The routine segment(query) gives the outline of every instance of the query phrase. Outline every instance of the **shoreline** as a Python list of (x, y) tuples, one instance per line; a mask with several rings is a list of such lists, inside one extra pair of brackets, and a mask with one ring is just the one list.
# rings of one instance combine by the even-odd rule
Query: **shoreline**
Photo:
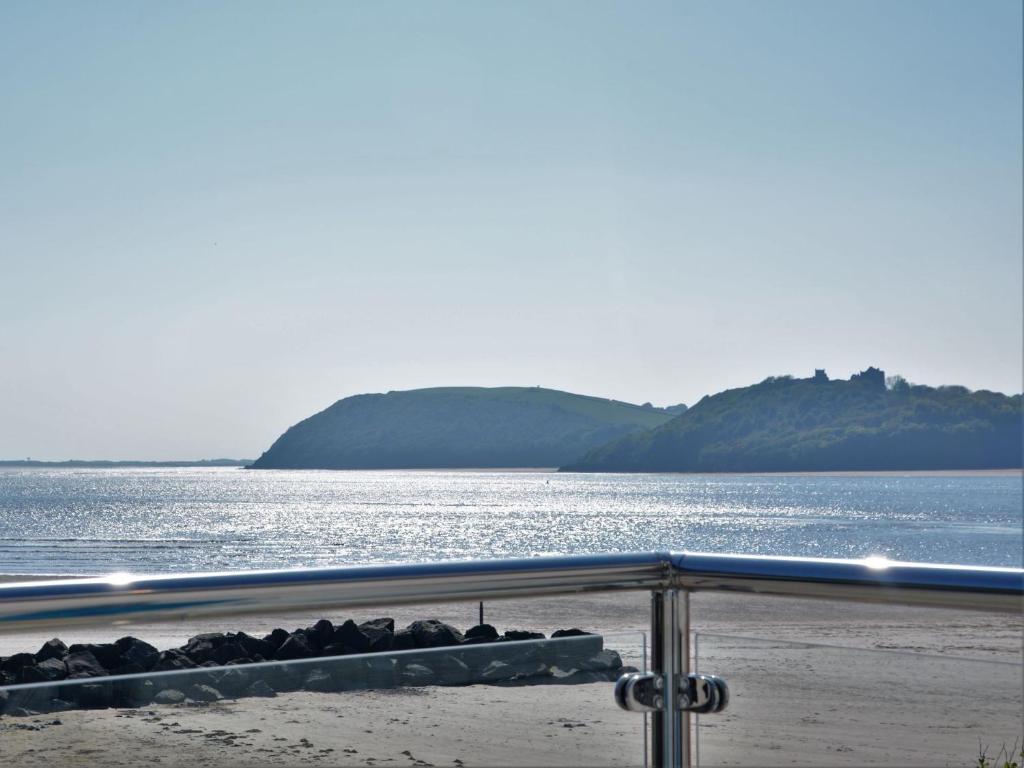
[(71, 464), (62, 462), (22, 464), (0, 462), (0, 469), (93, 469), (97, 470), (116, 469), (241, 469), (270, 472), (404, 473), (508, 474), (615, 475), (639, 476), (643, 475), (697, 477), (733, 477), (738, 476), (761, 477), (999, 477), (1024, 475), (1024, 468), (956, 469), (937, 469), (903, 470), (896, 469), (856, 470), (709, 471), (703, 472), (655, 471), (564, 471), (557, 467), (438, 467), (362, 468), (291, 468), (255, 467), (244, 464), (195, 464), (170, 462), (90, 464)]

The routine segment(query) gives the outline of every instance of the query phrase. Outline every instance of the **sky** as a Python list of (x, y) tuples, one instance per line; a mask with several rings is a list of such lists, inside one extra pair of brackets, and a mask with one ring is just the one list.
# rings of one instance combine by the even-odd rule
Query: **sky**
[(915, 381), (1018, 393), (1022, 388), (1022, 9), (1020, 0), (625, 2), (101, 2), (8, 0), (0, 5), (0, 459), (257, 457), (286, 427), (348, 395), (442, 385), (537, 385), (655, 405), (679, 403), (781, 374), (808, 376), (818, 367), (839, 378), (873, 365)]

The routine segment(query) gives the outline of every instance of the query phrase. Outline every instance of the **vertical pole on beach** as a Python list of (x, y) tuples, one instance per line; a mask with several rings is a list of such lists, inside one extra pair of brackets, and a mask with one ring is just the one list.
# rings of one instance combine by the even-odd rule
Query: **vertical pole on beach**
[(652, 671), (663, 678), (662, 695), (664, 704), (660, 710), (651, 714), (652, 730), (652, 765), (658, 768), (687, 768), (691, 766), (689, 713), (680, 709), (678, 693), (681, 681), (689, 674), (689, 595), (685, 590), (667, 589), (652, 592), (651, 625)]
[(484, 606), (483, 601), (479, 601), (479, 618), (478, 625), (484, 625)]

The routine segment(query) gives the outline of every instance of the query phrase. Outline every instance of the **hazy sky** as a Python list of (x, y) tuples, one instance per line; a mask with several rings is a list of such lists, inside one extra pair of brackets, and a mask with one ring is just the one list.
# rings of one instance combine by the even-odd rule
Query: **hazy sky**
[(288, 425), (349, 394), (440, 385), (540, 385), (640, 402), (675, 403), (779, 374), (809, 375), (819, 366), (840, 377), (873, 364), (918, 382), (1020, 392), (1022, 372), (1022, 24), (1020, 0), (882, 2), (402, 2), (52, 2), (4, 0), (0, 16), (0, 458), (180, 458), (258, 455)]

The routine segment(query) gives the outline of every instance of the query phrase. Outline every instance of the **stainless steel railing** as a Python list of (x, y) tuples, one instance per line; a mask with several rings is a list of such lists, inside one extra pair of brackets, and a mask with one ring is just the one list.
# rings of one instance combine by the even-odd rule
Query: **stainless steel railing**
[[(240, 614), (258, 614), (367, 605), (473, 600), (642, 589), (651, 593), (651, 668), (670, 692), (689, 674), (689, 593), (710, 590), (1018, 613), (1024, 612), (1024, 569), (974, 567), (896, 562), (878, 559), (848, 560), (657, 552), (525, 559), (160, 576), (115, 575), (111, 577), (0, 584), (0, 632), (29, 631), (57, 625), (136, 622)], [(690, 766), (690, 716), (669, 694), (663, 709), (651, 715), (651, 757), (656, 766)]]
[(843, 560), (658, 552), (500, 560), (179, 575), (137, 576), (122, 574), (109, 577), (0, 584), (0, 633), (114, 620), (123, 623), (234, 614), (260, 614), (375, 604), (473, 600), (602, 591), (680, 589), (690, 592), (712, 590), (1020, 613), (1024, 607), (1024, 573), (1023, 569), (937, 565), (878, 560)]

